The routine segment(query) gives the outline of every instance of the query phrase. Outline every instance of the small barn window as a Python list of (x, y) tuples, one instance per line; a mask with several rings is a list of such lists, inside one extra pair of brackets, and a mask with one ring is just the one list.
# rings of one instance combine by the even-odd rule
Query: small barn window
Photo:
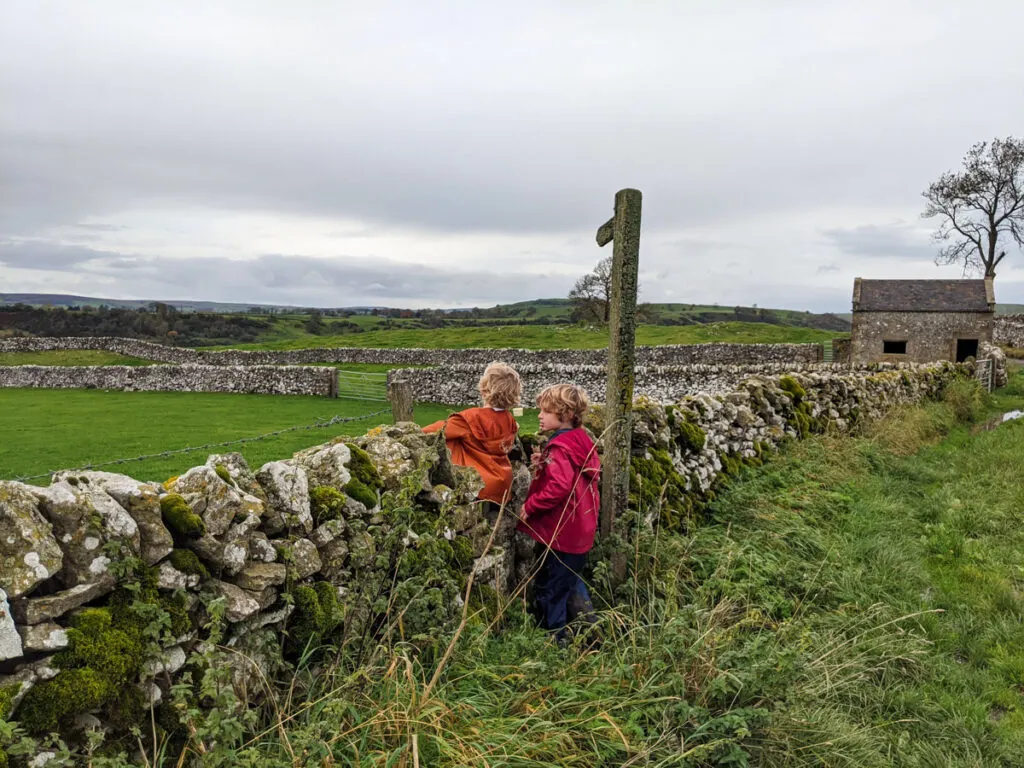
[(883, 354), (906, 354), (907, 348), (907, 341), (903, 340), (899, 341), (889, 340), (885, 340), (883, 343)]

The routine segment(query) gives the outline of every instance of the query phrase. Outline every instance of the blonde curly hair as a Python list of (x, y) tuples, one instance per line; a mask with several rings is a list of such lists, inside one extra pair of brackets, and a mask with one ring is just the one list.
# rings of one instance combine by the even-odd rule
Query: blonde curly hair
[(557, 414), (561, 421), (571, 421), (575, 428), (580, 426), (584, 415), (589, 405), (589, 400), (585, 391), (577, 385), (566, 383), (561, 383), (546, 387), (537, 396), (537, 406), (549, 412)]
[(520, 376), (514, 368), (502, 362), (492, 362), (486, 368), (478, 384), (479, 391), (485, 405), (502, 409), (511, 409), (520, 403), (522, 388)]

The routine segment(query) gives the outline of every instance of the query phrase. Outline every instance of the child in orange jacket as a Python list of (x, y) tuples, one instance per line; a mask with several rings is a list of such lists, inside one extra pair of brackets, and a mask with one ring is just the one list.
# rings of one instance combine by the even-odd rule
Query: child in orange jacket
[(521, 381), (517, 372), (509, 365), (499, 362), (493, 362), (486, 367), (478, 386), (484, 406), (464, 410), (423, 428), (424, 433), (435, 433), (444, 427), (446, 440), (454, 464), (473, 467), (478, 470), (485, 484), (478, 498), (501, 505), (506, 502), (512, 486), (512, 467), (507, 455), (514, 445), (519, 426), (509, 410), (519, 404), (521, 393)]

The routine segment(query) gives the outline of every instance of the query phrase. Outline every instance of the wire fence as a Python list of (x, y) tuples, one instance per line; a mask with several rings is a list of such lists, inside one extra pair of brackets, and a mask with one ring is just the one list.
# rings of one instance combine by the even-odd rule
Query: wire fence
[(372, 373), (349, 371), (338, 369), (337, 374), (338, 385), (337, 392), (337, 397), (341, 398), (374, 401), (387, 401), (387, 373)]
[(73, 469), (51, 470), (45, 473), (13, 478), (17, 481), (24, 482), (50, 477), (56, 471), (80, 472), (93, 470), (98, 468), (203, 451), (252, 443), (289, 433), (305, 430), (321, 429), (336, 425), (370, 419), (391, 412), (389, 407), (365, 414), (347, 417), (336, 416), (329, 419), (320, 419), (310, 424), (298, 425), (248, 437), (217, 443), (210, 443), (127, 458), (123, 458), (84, 465)]

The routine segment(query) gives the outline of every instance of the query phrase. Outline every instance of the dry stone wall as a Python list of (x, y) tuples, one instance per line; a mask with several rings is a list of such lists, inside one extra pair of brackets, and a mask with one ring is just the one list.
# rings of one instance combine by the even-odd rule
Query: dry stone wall
[(337, 396), (337, 370), (320, 366), (205, 366), (186, 364), (182, 365), (123, 366), (0, 366), (0, 388), (80, 388), (139, 391), (220, 392), (296, 395), (311, 395), (333, 397)]
[[(682, 397), (703, 392), (712, 393), (727, 392), (749, 375), (781, 373), (794, 370), (832, 372), (847, 370), (848, 366), (836, 363), (793, 364), (788, 362), (738, 365), (637, 366), (634, 391), (636, 396), (642, 396), (663, 403), (674, 402)], [(411, 383), (414, 401), (455, 405), (479, 401), (477, 385), (484, 368), (484, 364), (443, 366), (419, 369), (395, 369), (388, 372), (388, 380), (402, 379)], [(603, 366), (585, 365), (522, 365), (517, 367), (523, 383), (522, 403), (532, 406), (538, 393), (546, 386), (560, 382), (571, 382), (583, 387), (593, 402), (604, 402), (606, 387), (606, 371)]]
[[(177, 708), (165, 709), (174, 682), (215, 679), (234, 688), (243, 703), (268, 679), (287, 676), (288, 665), (320, 641), (340, 645), (378, 642), (390, 634), (408, 644), (431, 643), (458, 622), (467, 576), (487, 590), (506, 593), (533, 568), (535, 547), (513, 528), (530, 479), (525, 466), (534, 438), (515, 451), (514, 493), (506, 514), (486, 511), (473, 501), (483, 485), (475, 471), (454, 466), (439, 434), (425, 435), (413, 424), (378, 427), (346, 444), (342, 438), (254, 469), (238, 454), (216, 455), (174, 478), (145, 482), (106, 472), (57, 472), (45, 488), (0, 480), (0, 715), (18, 720), (31, 733), (72, 732), (84, 722), (123, 723), (134, 715), (148, 724), (150, 703), (157, 707), (161, 728), (173, 733)], [(895, 405), (937, 396), (948, 383), (973, 372), (969, 366), (942, 364), (854, 372), (820, 368), (783, 374), (764, 372), (746, 378), (728, 393), (687, 395), (668, 407), (640, 397), (634, 425), (631, 510), (650, 525), (680, 526), (713, 491), (716, 481), (788, 440), (877, 418)], [(598, 436), (603, 429), (601, 408), (594, 408), (586, 425)]]
[[(511, 365), (603, 365), (607, 358), (607, 350), (574, 350), (470, 349), (365, 348), (349, 347), (272, 351), (228, 350), (213, 351), (171, 346), (127, 338), (109, 337), (35, 337), (0, 340), (0, 352), (15, 352), (96, 349), (144, 359), (174, 364), (233, 365), (300, 365), (314, 363), (365, 363), (395, 365), (452, 365), (465, 364), (484, 365), (494, 360), (501, 360)], [(636, 351), (637, 365), (648, 366), (703, 364), (708, 365), (727, 365), (773, 363), (801, 364), (818, 362), (823, 358), (820, 344), (743, 344), (709, 343), (692, 345), (639, 346)]]
[(1015, 348), (1024, 348), (1024, 314), (1016, 314), (1012, 315), (996, 315), (995, 320), (993, 338), (994, 343)]

